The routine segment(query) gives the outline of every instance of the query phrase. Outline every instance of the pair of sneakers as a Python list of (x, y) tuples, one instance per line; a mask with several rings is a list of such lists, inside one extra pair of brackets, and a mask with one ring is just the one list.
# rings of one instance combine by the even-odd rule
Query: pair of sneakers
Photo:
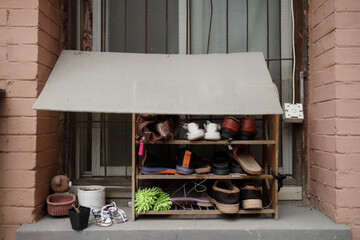
[(103, 227), (107, 227), (112, 225), (113, 223), (117, 224), (122, 223), (127, 221), (128, 219), (124, 211), (121, 209), (117, 207), (115, 202), (111, 201), (111, 204), (110, 204), (103, 206), (101, 210), (92, 210), (92, 212), (94, 216), (96, 225)]
[(205, 140), (211, 140), (216, 141), (221, 139), (221, 136), (219, 130), (221, 129), (220, 124), (213, 123), (207, 120), (207, 124), (204, 124), (204, 129), (199, 128), (199, 124), (195, 123), (196, 122), (186, 123), (183, 126), (183, 128), (188, 131), (185, 134), (185, 138), (190, 141), (192, 141), (200, 139), (205, 138)]

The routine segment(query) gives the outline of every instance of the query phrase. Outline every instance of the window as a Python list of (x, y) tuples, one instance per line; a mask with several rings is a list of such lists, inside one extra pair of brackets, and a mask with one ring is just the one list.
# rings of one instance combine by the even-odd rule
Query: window
[[(77, 49), (86, 49), (92, 46), (93, 51), (129, 52), (136, 53), (164, 53), (175, 54), (179, 53), (196, 54), (244, 52), (262, 52), (266, 59), (271, 76), (279, 91), (281, 103), (291, 101), (292, 75), (291, 71), (293, 62), (291, 47), (291, 19), (290, 0), (161, 0), (157, 1), (141, 0), (105, 0), (99, 1), (83, 0), (73, 4), (73, 14), (78, 20), (74, 27), (77, 33), (75, 39)], [(77, 113), (76, 118), (76, 178), (91, 177), (131, 176), (131, 158), (130, 154), (131, 146), (131, 115), (88, 113)], [(287, 173), (292, 173), (292, 126), (282, 122), (280, 137), (280, 172)], [(221, 122), (223, 116), (202, 116), (201, 121), (208, 119)]]

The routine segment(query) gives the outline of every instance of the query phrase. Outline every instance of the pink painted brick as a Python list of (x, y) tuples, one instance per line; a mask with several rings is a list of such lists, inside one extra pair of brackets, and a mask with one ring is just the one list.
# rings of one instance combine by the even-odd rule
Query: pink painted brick
[(20, 224), (16, 225), (2, 225), (0, 228), (0, 239), (9, 240), (16, 240), (15, 238), (15, 234), (16, 230), (20, 227)]
[(337, 0), (335, 4), (336, 10), (337, 11), (347, 11), (345, 12), (354, 11), (360, 11), (360, 2), (356, 0)]
[(360, 100), (340, 100), (342, 101), (337, 100), (336, 103), (336, 115), (340, 117), (359, 117), (360, 115)]
[(335, 24), (336, 28), (351, 29), (358, 29), (360, 26), (360, 14), (357, 12), (337, 12), (336, 14), (335, 12), (336, 18), (336, 22)]
[(2, 100), (2, 104), (0, 104), (0, 115), (9, 117), (14, 116), (36, 116), (36, 111), (32, 109), (33, 106), (36, 100), (37, 99), (24, 99), (10, 98), (6, 98)]
[(54, 67), (57, 60), (58, 56), (53, 53), (42, 47), (39, 47), (39, 62), (48, 67), (52, 69)]
[(325, 202), (334, 206), (336, 206), (336, 200), (337, 192), (335, 188), (328, 186), (326, 186), (321, 183), (311, 181), (312, 190), (315, 195), (321, 202), (325, 203)]
[(325, 52), (335, 47), (335, 31), (333, 31), (322, 38), (318, 41), (313, 44), (313, 57), (316, 57)]
[(7, 188), (3, 188), (1, 189), (0, 190), (0, 194), (3, 198), (0, 198), (0, 205), (25, 207), (32, 207), (36, 205), (35, 200), (35, 189), (27, 189)]
[(16, 224), (31, 223), (35, 221), (36, 217), (36, 209), (33, 207), (14, 207), (4, 206), (4, 207), (0, 209), (0, 214), (4, 216), (4, 220), (2, 224), (10, 225), (12, 224)]
[(359, 64), (360, 62), (360, 47), (350, 47), (352, 48), (337, 47), (335, 51), (335, 53), (336, 63), (341, 64)]
[(331, 119), (316, 119), (312, 121), (314, 131), (313, 132), (314, 134), (325, 135), (323, 134), (330, 135), (335, 135), (336, 131), (335, 126), (335, 119), (333, 118), (329, 118)]
[(12, 46), (8, 46), (8, 61), (32, 61), (36, 62), (38, 59), (38, 46), (36, 45), (10, 45)]
[(39, 29), (39, 40), (38, 42), (40, 46), (50, 51), (56, 55), (59, 55), (61, 50), (60, 45), (60, 40), (56, 40), (51, 36), (47, 33), (41, 29)]
[(336, 29), (336, 44), (339, 46), (348, 46), (346, 47), (353, 46), (360, 46), (360, 29)]
[(36, 147), (36, 151), (46, 151), (56, 149), (58, 149), (59, 145), (59, 136), (56, 134), (47, 134), (43, 135), (37, 136)]
[(360, 239), (360, 224), (357, 222), (356, 226), (355, 224), (349, 225), (351, 226), (352, 234), (352, 238), (355, 240)]
[(0, 8), (9, 9), (13, 9), (11, 8), (18, 9), (16, 8), (22, 9), (29, 8), (37, 8), (38, 6), (38, 0), (19, 0), (13, 1), (15, 0), (1, 0), (0, 4)]
[(330, 101), (314, 104), (312, 105), (311, 110), (311, 115), (313, 119), (316, 119), (321, 118), (319, 119), (335, 117), (336, 115), (336, 101), (332, 100), (334, 101)]
[(0, 179), (2, 179), (2, 181), (0, 181), (0, 187), (13, 188), (31, 188), (36, 186), (35, 179), (35, 171), (31, 171), (27, 170), (28, 171), (22, 170), (10, 170), (12, 171), (8, 171), (0, 172)]
[[(360, 189), (359, 187), (360, 177), (360, 172), (338, 172), (334, 178), (335, 180), (336, 178), (336, 187), (339, 188), (356, 188)], [(360, 202), (360, 199), (359, 200)]]
[(49, 1), (56, 9), (60, 9), (61, 5), (61, 0), (49, 0)]
[(335, 65), (336, 55), (336, 53), (335, 48), (333, 48), (314, 58), (314, 71), (320, 71)]
[(52, 4), (47, 0), (39, 0), (39, 5), (40, 11), (42, 11), (46, 15), (59, 26), (61, 25), (61, 19), (60, 10), (58, 9)]
[(37, 63), (33, 62), (11, 62), (13, 63), (6, 62), (2, 62), (4, 63), (0, 63), (0, 79), (21, 79), (32, 80), (36, 78), (37, 74)]
[(311, 179), (319, 183), (323, 183), (324, 181), (324, 168), (323, 168), (313, 165), (312, 167), (311, 165), (310, 173)]
[(7, 59), (7, 47), (5, 46), (0, 46), (0, 62), (5, 62)]
[(360, 154), (356, 154), (346, 153), (344, 154), (335, 154), (336, 162), (336, 169), (339, 171), (356, 172), (360, 172)]
[(0, 164), (3, 164), (1, 165), (0, 169), (9, 170), (34, 170), (37, 165), (38, 155), (42, 153), (28, 152), (8, 152), (6, 153), (0, 153)]
[(346, 82), (344, 83), (336, 83), (336, 85), (335, 94), (337, 99), (360, 99), (360, 82)]
[(360, 65), (336, 65), (335, 68), (336, 70), (335, 75), (336, 81), (352, 81), (356, 82), (360, 81)]
[(331, 170), (335, 170), (337, 165), (336, 156), (334, 153), (325, 152), (314, 150), (312, 150), (311, 153), (310, 157), (312, 164), (314, 164), (323, 168), (325, 168)]
[[(38, 29), (34, 27), (11, 27), (13, 28), (8, 28), (6, 29), (5, 38), (7, 43), (10, 44), (36, 44), (38, 41)], [(0, 39), (2, 38), (0, 35)]]
[(6, 135), (15, 134), (36, 134), (36, 124), (37, 122), (35, 117), (11, 117), (7, 118), (1, 119), (0, 124), (0, 134), (8, 134)]
[(47, 151), (45, 151), (37, 153), (36, 158), (36, 167), (38, 168), (42, 168), (50, 166), (59, 163), (59, 153), (58, 148)]
[(353, 223), (355, 222), (360, 223), (360, 208), (338, 208), (336, 209), (337, 215), (336, 222), (350, 224), (348, 223)]
[(8, 26), (38, 26), (39, 22), (38, 10), (34, 9), (28, 9), (24, 10), (11, 10), (9, 15)]
[(319, 71), (313, 74), (310, 74), (310, 78), (314, 83), (314, 87), (318, 87), (324, 85), (334, 82), (335, 82), (335, 70), (336, 66), (332, 66), (332, 67)]
[(56, 24), (46, 15), (42, 12), (40, 10), (39, 15), (39, 27), (45, 32), (56, 39), (60, 39), (61, 31), (60, 26)]
[(339, 136), (337, 137), (336, 138), (336, 151), (339, 153), (348, 153), (346, 154), (353, 153), (360, 153), (360, 136)]
[(55, 165), (44, 168), (42, 168), (36, 171), (36, 182), (37, 186), (47, 185), (50, 187), (49, 185), (52, 179), (55, 175), (59, 174), (59, 163), (58, 163)]
[(8, 11), (6, 10), (0, 9), (0, 26), (6, 26), (7, 24), (7, 17)]
[[(42, 65), (43, 64), (38, 64), (38, 68), (37, 72), (38, 70), (37, 81), (38, 79), (40, 83), (46, 83), (47, 80), (50, 75), (51, 71), (51, 69), (47, 67)], [(39, 90), (41, 93), (42, 87), (45, 85), (39, 85)]]
[(336, 199), (337, 207), (341, 207), (358, 208), (360, 207), (360, 188), (345, 188), (337, 190)]
[(336, 124), (336, 133), (340, 135), (359, 135), (360, 137), (360, 119), (337, 119)]
[(38, 83), (34, 81), (30, 81), (11, 80), (7, 81), (6, 92), (6, 96), (8, 97), (12, 97), (31, 98), (36, 98), (38, 95)]
[(319, 23), (325, 19), (331, 14), (335, 11), (335, 0), (328, 0), (317, 9), (312, 12), (312, 17), (313, 15), (312, 22), (312, 27), (314, 27), (318, 25)]
[[(313, 11), (317, 10), (320, 7), (328, 0), (313, 0), (309, 2), (309, 9), (311, 9)], [(314, 13), (310, 14), (313, 15), (313, 14)]]
[(323, 37), (331, 32), (336, 28), (335, 25), (335, 13), (333, 13), (330, 15), (325, 19), (318, 25), (314, 28), (313, 27), (311, 42), (313, 42), (313, 43), (319, 40)]
[(58, 133), (60, 121), (58, 118), (38, 118), (37, 121), (37, 133), (39, 134), (54, 133)]
[(315, 88), (314, 87), (313, 94), (313, 101), (314, 103), (327, 101), (336, 99), (335, 98), (335, 90), (336, 92), (335, 85), (336, 87), (335, 83), (334, 83), (326, 85)]
[(1, 135), (0, 138), (0, 151), (12, 152), (31, 151), (35, 151), (37, 150), (36, 145), (36, 136), (28, 135), (30, 136), (24, 135), (26, 136), (8, 135)]
[(336, 148), (336, 138), (335, 136), (319, 135), (312, 134), (310, 140), (310, 142), (311, 148), (316, 150), (330, 152), (335, 152)]

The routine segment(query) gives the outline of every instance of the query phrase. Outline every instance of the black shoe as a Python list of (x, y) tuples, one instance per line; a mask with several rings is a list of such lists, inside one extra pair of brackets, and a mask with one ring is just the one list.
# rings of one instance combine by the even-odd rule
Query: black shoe
[(176, 155), (177, 165), (176, 164), (176, 169), (177, 173), (182, 174), (188, 175), (193, 173), (194, 171), (194, 162), (195, 162), (197, 158), (196, 154), (185, 148), (180, 148), (182, 149), (179, 149)]
[(207, 196), (210, 201), (211, 202), (216, 205), (216, 206), (220, 212), (227, 214), (234, 214), (238, 212), (239, 208), (239, 204), (240, 190), (229, 180), (216, 180), (211, 186), (207, 187)]
[(217, 151), (219, 152), (214, 153), (213, 157), (212, 155), (211, 164), (212, 172), (216, 175), (228, 175), (230, 171), (230, 158), (226, 152), (222, 151)]
[(145, 155), (142, 161), (141, 162), (139, 171), (144, 174), (175, 174), (176, 172), (175, 165), (171, 164), (171, 162), (167, 161), (162, 160), (164, 159), (159, 158), (152, 154), (151, 154), (149, 150), (145, 150)]

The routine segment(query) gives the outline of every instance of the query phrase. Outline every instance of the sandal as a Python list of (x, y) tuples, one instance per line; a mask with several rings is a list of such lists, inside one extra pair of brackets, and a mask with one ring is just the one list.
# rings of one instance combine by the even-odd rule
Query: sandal
[(109, 209), (110, 215), (112, 219), (113, 223), (117, 224), (126, 222), (128, 219), (125, 213), (122, 209), (120, 209), (117, 207), (115, 202), (111, 201), (112, 208), (111, 206)]
[(107, 227), (112, 225), (112, 220), (110, 215), (109, 212), (108, 207), (109, 209), (110, 205), (105, 205), (101, 210), (100, 216), (94, 214), (97, 214), (93, 212), (95, 219), (96, 226), (97, 225), (103, 227)]
[(228, 155), (232, 157), (236, 162), (238, 162), (244, 171), (250, 174), (259, 174), (263, 171), (262, 170), (261, 166), (258, 164), (254, 158), (254, 153), (250, 148), (245, 145), (238, 145), (234, 147), (233, 151), (232, 151), (228, 149), (227, 150)]

